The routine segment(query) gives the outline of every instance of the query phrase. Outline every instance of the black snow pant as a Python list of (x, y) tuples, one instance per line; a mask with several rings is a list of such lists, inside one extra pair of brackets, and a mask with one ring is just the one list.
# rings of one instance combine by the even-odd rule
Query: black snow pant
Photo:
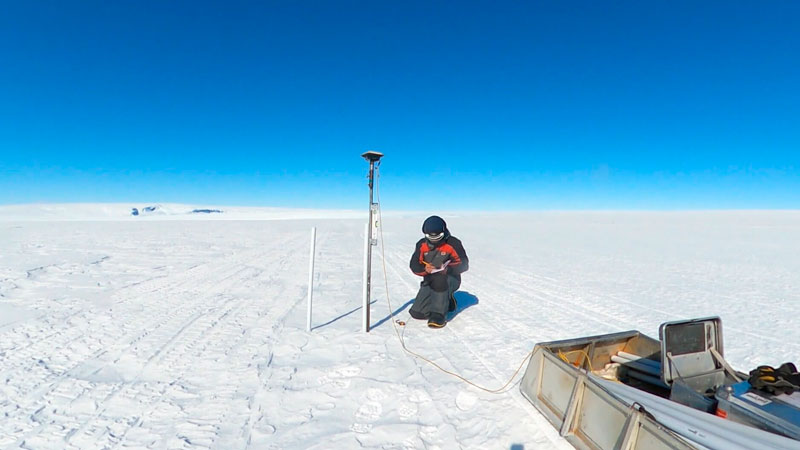
[(448, 311), (449, 301), (449, 297), (459, 289), (460, 285), (460, 280), (454, 276), (448, 275), (438, 275), (434, 274), (428, 276), (421, 282), (419, 290), (412, 306), (409, 311), (410, 315), (417, 319), (426, 319), (430, 318), (432, 314), (439, 314), (444, 318)]

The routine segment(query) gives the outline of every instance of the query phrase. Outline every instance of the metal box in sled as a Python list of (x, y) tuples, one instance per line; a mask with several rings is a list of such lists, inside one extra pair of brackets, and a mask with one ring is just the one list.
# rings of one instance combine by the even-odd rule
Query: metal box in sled
[(753, 389), (747, 381), (720, 388), (715, 395), (718, 401), (717, 414), (728, 419), (800, 440), (800, 392), (795, 392), (788, 394), (773, 395), (759, 390)]

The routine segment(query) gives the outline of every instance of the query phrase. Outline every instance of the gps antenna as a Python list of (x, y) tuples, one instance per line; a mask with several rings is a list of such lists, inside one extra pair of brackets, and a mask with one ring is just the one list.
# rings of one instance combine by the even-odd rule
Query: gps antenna
[(377, 223), (376, 216), (378, 204), (373, 202), (374, 168), (380, 164), (380, 160), (383, 154), (375, 151), (368, 151), (360, 155), (369, 162), (369, 172), (368, 176), (369, 182), (369, 211), (368, 220), (365, 232), (365, 261), (363, 284), (363, 332), (369, 332), (370, 326), (370, 305), (371, 283), (371, 258), (372, 246), (377, 245)]

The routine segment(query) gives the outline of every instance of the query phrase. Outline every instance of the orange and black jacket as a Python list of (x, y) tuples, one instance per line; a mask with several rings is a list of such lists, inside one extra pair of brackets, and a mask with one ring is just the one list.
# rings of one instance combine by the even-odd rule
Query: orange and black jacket
[(430, 261), (431, 255), (436, 251), (440, 257), (443, 257), (450, 262), (447, 267), (448, 275), (452, 275), (461, 281), (461, 273), (468, 271), (469, 260), (461, 242), (457, 237), (450, 236), (449, 231), (444, 239), (435, 246), (431, 245), (424, 237), (416, 243), (416, 247), (410, 261), (410, 269), (417, 275), (425, 277), (432, 276), (426, 273), (425, 268), (426, 262)]

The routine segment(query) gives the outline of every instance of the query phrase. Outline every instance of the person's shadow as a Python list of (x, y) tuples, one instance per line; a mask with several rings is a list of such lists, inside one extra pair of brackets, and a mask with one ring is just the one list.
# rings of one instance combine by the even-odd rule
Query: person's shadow
[[(466, 291), (456, 291), (454, 295), (457, 305), (456, 310), (448, 313), (446, 318), (448, 322), (453, 320), (456, 316), (466, 309), (479, 303), (478, 297)], [(396, 317), (412, 305), (414, 301), (414, 297), (395, 310), (392, 314), (388, 315), (370, 327), (375, 328), (390, 320), (392, 316)]]
[(479, 298), (472, 294), (467, 291), (456, 291), (454, 295), (457, 305), (456, 309), (453, 311), (448, 313), (446, 318), (448, 322), (453, 320), (456, 316), (466, 309), (479, 303)]

